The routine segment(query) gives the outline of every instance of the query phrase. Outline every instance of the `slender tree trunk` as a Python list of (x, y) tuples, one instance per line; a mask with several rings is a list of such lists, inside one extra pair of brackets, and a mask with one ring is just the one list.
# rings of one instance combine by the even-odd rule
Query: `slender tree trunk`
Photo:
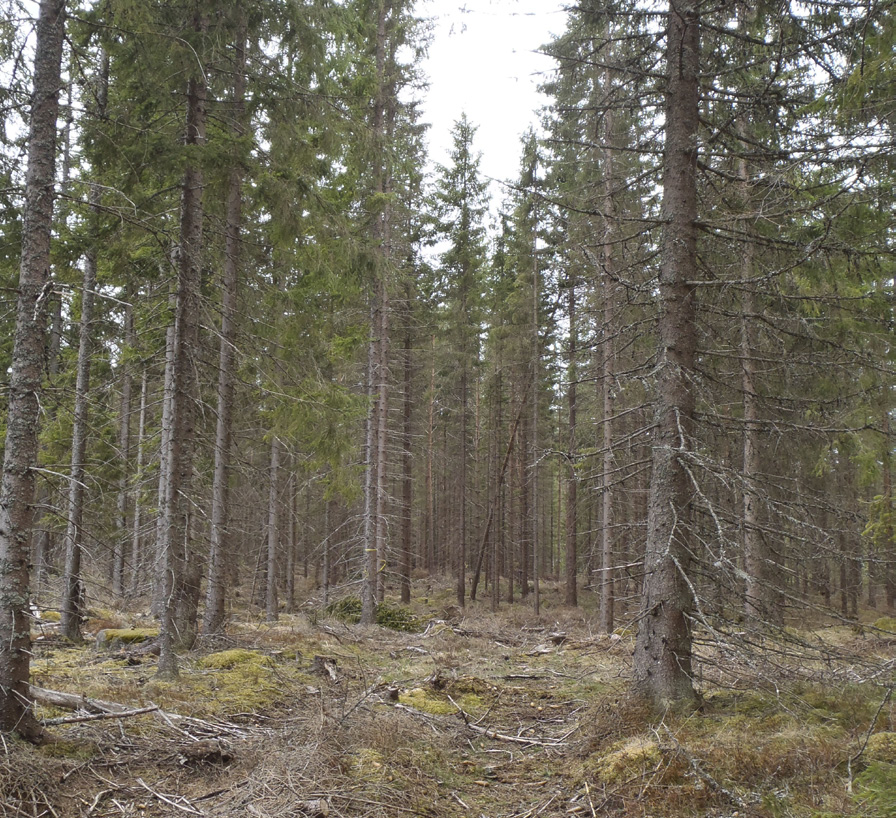
[[(614, 112), (611, 107), (606, 111), (603, 126), (603, 140), (605, 144), (602, 157), (604, 222), (602, 255), (603, 277), (603, 296), (602, 337), (600, 353), (600, 383), (602, 450), (601, 469), (601, 527), (600, 632), (608, 634), (613, 631), (615, 623), (616, 573), (614, 565), (613, 537), (614, 525), (614, 474), (615, 460), (614, 427), (614, 402), (616, 358), (616, 282), (614, 278), (616, 267), (615, 251), (617, 196), (615, 189)], [(604, 74), (608, 94), (613, 75), (608, 69)]]
[[(433, 471), (435, 436), (434, 418), (435, 412), (435, 366), (434, 361), (430, 367), (430, 377), (428, 401), (426, 463), (425, 488), (426, 501), (424, 528), (426, 543), (425, 549), (427, 570), (431, 575), (436, 569), (435, 518), (435, 509)], [(434, 340), (431, 336), (431, 354), (434, 359)]]
[(633, 665), (635, 690), (657, 709), (694, 704), (697, 697), (692, 678), (692, 639), (688, 617), (694, 603), (688, 578), (689, 562), (692, 551), (692, 492), (684, 462), (693, 445), (695, 400), (692, 380), (695, 374), (696, 346), (695, 284), (697, 276), (697, 142), (699, 119), (700, 20), (695, 0), (671, 0), (667, 17), (667, 79), (663, 201), (664, 230), (659, 283), (660, 314), (656, 411), (641, 612)]
[[(290, 470), (287, 487), (288, 499), (287, 530), (287, 552), (286, 573), (284, 585), (286, 612), (290, 614), (295, 613), (295, 580), (297, 549), (296, 513), (297, 501), (294, 469)], [(305, 574), (307, 577), (307, 559), (305, 565)]]
[(577, 565), (578, 561), (577, 544), (577, 475), (576, 471), (577, 455), (577, 440), (576, 436), (577, 416), (577, 344), (576, 287), (573, 273), (568, 283), (568, 301), (569, 327), (567, 407), (568, 415), (568, 469), (569, 475), (566, 481), (565, 550), (565, 592), (564, 601), (566, 605), (575, 607), (578, 603), (577, 588)]
[[(130, 476), (129, 472), (131, 441), (131, 424), (133, 379), (130, 364), (126, 361), (121, 364), (121, 392), (119, 414), (119, 455), (121, 462), (117, 502), (117, 529), (112, 576), (113, 594), (117, 597), (123, 596), (124, 590), (125, 554), (130, 538), (129, 514), (130, 498)], [(132, 305), (128, 303), (125, 307), (125, 331), (128, 344), (133, 347), (135, 341), (133, 311)]]
[[(744, 425), (742, 446), (743, 479), (742, 500), (743, 510), (742, 525), (745, 583), (744, 611), (747, 618), (764, 623), (769, 612), (766, 564), (767, 560), (759, 521), (759, 498), (755, 483), (760, 471), (760, 445), (759, 410), (756, 380), (756, 364), (754, 356), (758, 346), (757, 328), (754, 319), (756, 311), (754, 294), (748, 282), (744, 287), (741, 306), (741, 386), (743, 394), (743, 407)], [(750, 191), (750, 172), (746, 158), (741, 158), (738, 163), (738, 173), (741, 185), (745, 224), (745, 233), (749, 234), (751, 198)], [(747, 283), (753, 275), (755, 248), (750, 235), (744, 245), (741, 266), (741, 278)], [(741, 140), (742, 151), (748, 151), (748, 143)]]
[[(410, 315), (408, 315), (408, 327), (405, 332), (404, 345), (404, 386), (402, 488), (402, 531), (401, 578), (401, 603), (408, 604), (411, 600), (411, 580), (413, 541), (412, 512), (413, 496), (412, 425), (413, 413), (413, 402), (411, 393), (413, 372), (412, 349), (413, 340), (410, 328)], [(410, 303), (411, 292), (408, 287), (408, 298)]]
[(276, 436), (272, 436), (270, 456), (270, 476), (269, 497), (266, 584), (265, 607), (267, 621), (272, 622), (278, 620), (278, 580), (277, 563), (280, 529), (279, 496), (280, 441)]
[(884, 543), (882, 552), (879, 556), (883, 566), (884, 588), (887, 608), (891, 610), (896, 606), (896, 543), (894, 539), (893, 512), (893, 495), (890, 432), (889, 407), (885, 407), (883, 415), (883, 449), (882, 456), (883, 468), (884, 536)]
[(135, 467), (136, 481), (134, 492), (134, 511), (132, 521), (131, 546), (131, 580), (129, 590), (130, 596), (136, 596), (138, 590), (142, 564), (142, 513), (141, 488), (145, 456), (145, 440), (148, 386), (148, 375), (144, 368), (141, 381), (141, 392), (138, 425), (136, 463)]
[[(93, 308), (95, 293), (97, 264), (96, 251), (94, 247), (85, 256), (79, 337), (79, 345), (72, 433), (72, 446), (65, 548), (66, 559), (63, 583), (60, 630), (63, 636), (73, 641), (81, 641), (81, 621), (84, 609), (84, 589), (81, 569), (83, 550), (83, 531), (82, 524), (84, 501), (85, 475), (84, 462), (87, 445), (93, 323)], [(92, 204), (98, 206), (96, 186), (91, 191)]]
[(32, 107), (30, 121), (17, 316), (8, 391), (8, 405), (2, 481), (0, 485), (0, 731), (15, 731), (31, 741), (40, 741), (41, 729), (33, 715), (28, 685), (30, 673), (30, 629), (28, 620), (30, 543), (38, 446), (41, 384), (45, 357), (46, 302), (49, 279), (51, 233), (52, 229), (58, 105), (65, 12), (65, 0), (41, 0), (36, 33)]
[[(532, 245), (532, 308), (531, 369), (532, 387), (531, 405), (532, 421), (531, 454), (529, 463), (531, 500), (531, 548), (533, 571), (534, 612), (537, 617), (540, 613), (541, 594), (540, 589), (540, 552), (541, 542), (539, 526), (540, 522), (539, 507), (539, 470), (538, 450), (539, 446), (538, 431), (539, 427), (540, 373), (540, 355), (539, 310), (540, 287), (536, 240), (537, 230), (533, 230)], [(533, 221), (537, 226), (537, 216)]]
[[(243, 167), (237, 159), (230, 169), (225, 216), (225, 252), (223, 264), (217, 406), (208, 570), (203, 628), (206, 635), (223, 633), (225, 622), (227, 536), (229, 520), (229, 488), (232, 434), (236, 328), (241, 242)], [(237, 37), (233, 94), (233, 128), (238, 137), (245, 133), (246, 53), (247, 24), (245, 13), (241, 13)]]

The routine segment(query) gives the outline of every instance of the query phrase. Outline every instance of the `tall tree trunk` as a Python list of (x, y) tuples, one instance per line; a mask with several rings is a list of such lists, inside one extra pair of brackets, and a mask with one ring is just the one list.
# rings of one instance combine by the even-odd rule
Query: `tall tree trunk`
[(671, 0), (667, 17), (667, 76), (663, 197), (664, 228), (659, 283), (660, 319), (653, 460), (649, 494), (648, 525), (640, 619), (633, 665), (635, 691), (657, 708), (692, 705), (697, 697), (692, 678), (692, 639), (688, 617), (694, 603), (688, 580), (689, 561), (692, 550), (692, 492), (684, 462), (693, 445), (695, 399), (692, 381), (695, 374), (696, 336), (695, 284), (697, 276), (697, 144), (699, 121), (700, 20), (695, 0)]
[(369, 379), (370, 409), (368, 415), (367, 446), (367, 475), (365, 483), (364, 560), (365, 577), (362, 592), (361, 623), (371, 624), (375, 621), (377, 601), (382, 598), (386, 555), (385, 501), (386, 493), (386, 443), (388, 424), (388, 368), (390, 311), (388, 273), (391, 251), (390, 243), (391, 209), (387, 196), (391, 189), (391, 179), (386, 149), (390, 131), (393, 126), (391, 108), (394, 89), (391, 78), (387, 76), (388, 38), (391, 33), (387, 24), (392, 7), (392, 0), (378, 0), (376, 7), (375, 34), (375, 59), (377, 83), (372, 116), (372, 130), (377, 149), (374, 170), (374, 191), (379, 200), (373, 226), (373, 236), (379, 260), (371, 307), (371, 332), (369, 356)]
[(577, 475), (576, 471), (577, 453), (576, 427), (577, 423), (577, 343), (576, 289), (575, 274), (571, 273), (567, 285), (569, 328), (567, 405), (568, 421), (568, 477), (566, 481), (565, 534), (565, 588), (564, 601), (566, 605), (575, 607), (578, 603), (577, 590), (577, 565), (578, 561), (577, 544)]
[(468, 431), (468, 372), (466, 355), (464, 351), (463, 356), (460, 389), (460, 420), (458, 486), (458, 516), (457, 537), (455, 547), (455, 569), (456, 601), (459, 607), (465, 607), (466, 587), (467, 530), (468, 447), (467, 443)]
[[(412, 429), (413, 409), (413, 402), (411, 393), (413, 372), (412, 347), (413, 340), (410, 325), (410, 315), (408, 311), (404, 342), (404, 386), (402, 482), (402, 516), (400, 596), (402, 604), (409, 604), (411, 600), (411, 580), (413, 541), (412, 515), (413, 491)], [(412, 296), (408, 286), (408, 305)]]
[(49, 278), (51, 233), (52, 229), (58, 105), (65, 12), (65, 0), (42, 0), (37, 22), (32, 103), (30, 121), (17, 315), (8, 392), (8, 407), (2, 481), (0, 485), (0, 731), (15, 731), (29, 740), (38, 741), (42, 731), (33, 714), (28, 686), (30, 672), (29, 581), (30, 543), (38, 446), (41, 385), (45, 355), (46, 301)]
[[(160, 626), (160, 653), (158, 673), (161, 678), (178, 676), (175, 647), (191, 645), (194, 637), (193, 622), (177, 622), (177, 607), (182, 595), (194, 591), (185, 587), (185, 567), (188, 530), (186, 496), (190, 492), (193, 464), (193, 442), (195, 435), (196, 367), (199, 343), (199, 298), (203, 218), (203, 174), (200, 165), (192, 159), (185, 169), (182, 190), (174, 344), (171, 378), (172, 386), (170, 413), (171, 430), (169, 436), (163, 502), (160, 508), (161, 532), (159, 552), (162, 557), (162, 592), (163, 607)], [(185, 142), (187, 146), (199, 146), (205, 143), (207, 90), (204, 75), (199, 72), (188, 80)], [(205, 31), (208, 22), (198, 11), (192, 22), (192, 29), (199, 34)]]
[[(615, 461), (614, 428), (614, 404), (616, 357), (616, 261), (614, 248), (617, 231), (617, 200), (614, 143), (615, 139), (614, 112), (610, 104), (604, 116), (602, 140), (605, 146), (602, 153), (603, 197), (604, 216), (602, 258), (603, 280), (603, 297), (602, 336), (600, 350), (600, 387), (602, 444), (601, 473), (601, 512), (600, 632), (608, 634), (614, 630), (616, 588), (613, 547), (614, 515), (614, 473)], [(603, 76), (607, 96), (611, 93), (612, 73), (608, 68)]]
[[(120, 598), (124, 592), (125, 553), (130, 540), (129, 512), (130, 500), (130, 475), (129, 471), (131, 444), (131, 425), (133, 378), (130, 363), (125, 360), (120, 366), (121, 391), (119, 409), (119, 457), (121, 464), (117, 502), (116, 538), (112, 572), (112, 589), (115, 596)], [(133, 308), (130, 303), (125, 306), (124, 324), (127, 342), (132, 348), (135, 342)]]
[[(66, 560), (63, 582), (60, 629), (62, 635), (73, 641), (81, 641), (81, 621), (84, 609), (84, 589), (81, 571), (83, 548), (83, 531), (82, 524), (84, 501), (85, 476), (84, 461), (87, 447), (94, 302), (97, 266), (96, 248), (91, 248), (85, 258), (79, 334), (79, 343), (72, 434), (72, 445), (65, 547)], [(98, 188), (92, 185), (91, 196), (93, 207), (98, 206)]]
[[(531, 548), (533, 571), (534, 612), (537, 617), (540, 613), (541, 594), (540, 589), (540, 551), (541, 541), (539, 527), (540, 522), (539, 505), (539, 464), (538, 455), (539, 441), (538, 436), (539, 422), (540, 380), (540, 355), (539, 310), (540, 287), (536, 239), (538, 230), (533, 227), (532, 246), (532, 302), (531, 373), (532, 383), (531, 424), (532, 432), (529, 471), (531, 498)], [(533, 222), (537, 226), (537, 216), (533, 216)]]
[[(203, 628), (206, 635), (223, 633), (225, 620), (227, 533), (229, 522), (229, 487), (232, 433), (236, 330), (241, 242), (243, 168), (240, 160), (235, 160), (230, 170), (225, 213), (225, 252), (223, 264), (217, 406), (209, 555)], [(236, 44), (235, 69), (233, 92), (233, 129), (238, 138), (245, 133), (246, 53), (247, 25), (245, 13), (240, 12)]]

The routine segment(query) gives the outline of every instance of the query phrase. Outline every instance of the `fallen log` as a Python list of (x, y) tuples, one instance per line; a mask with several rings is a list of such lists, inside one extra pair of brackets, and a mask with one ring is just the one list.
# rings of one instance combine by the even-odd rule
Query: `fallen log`
[(133, 709), (122, 704), (89, 698), (83, 695), (66, 693), (42, 688), (30, 684), (29, 692), (33, 700), (42, 705), (69, 710), (82, 710), (88, 713), (97, 714), (108, 714), (123, 713)]

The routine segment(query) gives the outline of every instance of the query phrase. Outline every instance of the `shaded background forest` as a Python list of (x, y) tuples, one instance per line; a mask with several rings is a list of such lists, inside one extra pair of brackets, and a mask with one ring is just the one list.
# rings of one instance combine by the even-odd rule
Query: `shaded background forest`
[[(639, 612), (657, 393), (663, 176), (665, 10), (648, 3), (583, 2), (570, 7), (566, 32), (545, 47), (556, 59), (542, 129), (517, 144), (521, 171), (491, 208), (479, 169), (474, 125), (459, 113), (449, 163), (430, 171), (417, 103), (426, 90), (417, 66), (427, 41), (426, 7), (398, 0), (218, 3), (108, 0), (70, 9), (64, 49), (56, 213), (41, 440), (33, 585), (41, 604), (60, 609), (67, 635), (78, 636), (83, 612), (98, 596), (152, 600), (182, 644), (223, 629), (237, 593), (272, 619), (306, 601), (359, 595), (369, 622), (378, 600), (410, 597), (412, 578), (451, 574), (460, 606), (471, 597), (541, 607), (542, 582), (560, 583), (565, 604), (596, 594), (601, 631), (629, 625)], [(685, 468), (694, 513), (688, 581), (697, 626), (741, 632), (816, 616), (857, 620), (864, 606), (892, 609), (896, 602), (891, 461), (893, 291), (894, 21), (891, 3), (701, 4), (698, 253), (690, 282), (696, 310), (695, 410)], [(3, 372), (10, 360), (21, 234), (22, 134), (29, 103), (28, 9), (7, 1), (0, 39), (4, 69), (2, 171)]]

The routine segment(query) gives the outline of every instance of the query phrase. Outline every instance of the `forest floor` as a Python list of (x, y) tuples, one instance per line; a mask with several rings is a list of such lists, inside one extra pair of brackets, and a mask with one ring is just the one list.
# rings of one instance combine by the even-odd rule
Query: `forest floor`
[[(491, 614), (486, 603), (472, 603), (462, 612), (448, 606), (446, 590), (414, 601), (418, 632), (352, 625), (312, 608), (270, 624), (247, 616), (230, 624), (227, 639), (202, 643), (182, 658), (180, 679), (172, 683), (154, 679), (156, 659), (119, 640), (73, 646), (55, 637), (50, 627), (34, 644), (33, 685), (102, 701), (79, 711), (38, 705), (52, 740), (37, 748), (0, 736), (0, 816), (83, 818), (192, 816), (272, 818), (310, 816), (545, 818), (575, 816), (826, 818), (851, 815), (873, 818), (896, 815), (896, 706), (890, 697), (896, 676), (896, 620), (877, 620), (882, 629), (833, 626), (781, 631), (791, 637), (748, 644), (743, 635), (706, 634), (699, 649), (703, 705), (697, 713), (656, 717), (626, 698), (633, 638), (624, 630), (608, 637), (595, 633), (590, 612), (561, 608), (549, 588), (540, 620), (525, 603)], [(98, 610), (87, 626), (95, 630), (141, 625), (135, 612)], [(130, 711), (110, 718), (102, 702), (115, 702)]]

